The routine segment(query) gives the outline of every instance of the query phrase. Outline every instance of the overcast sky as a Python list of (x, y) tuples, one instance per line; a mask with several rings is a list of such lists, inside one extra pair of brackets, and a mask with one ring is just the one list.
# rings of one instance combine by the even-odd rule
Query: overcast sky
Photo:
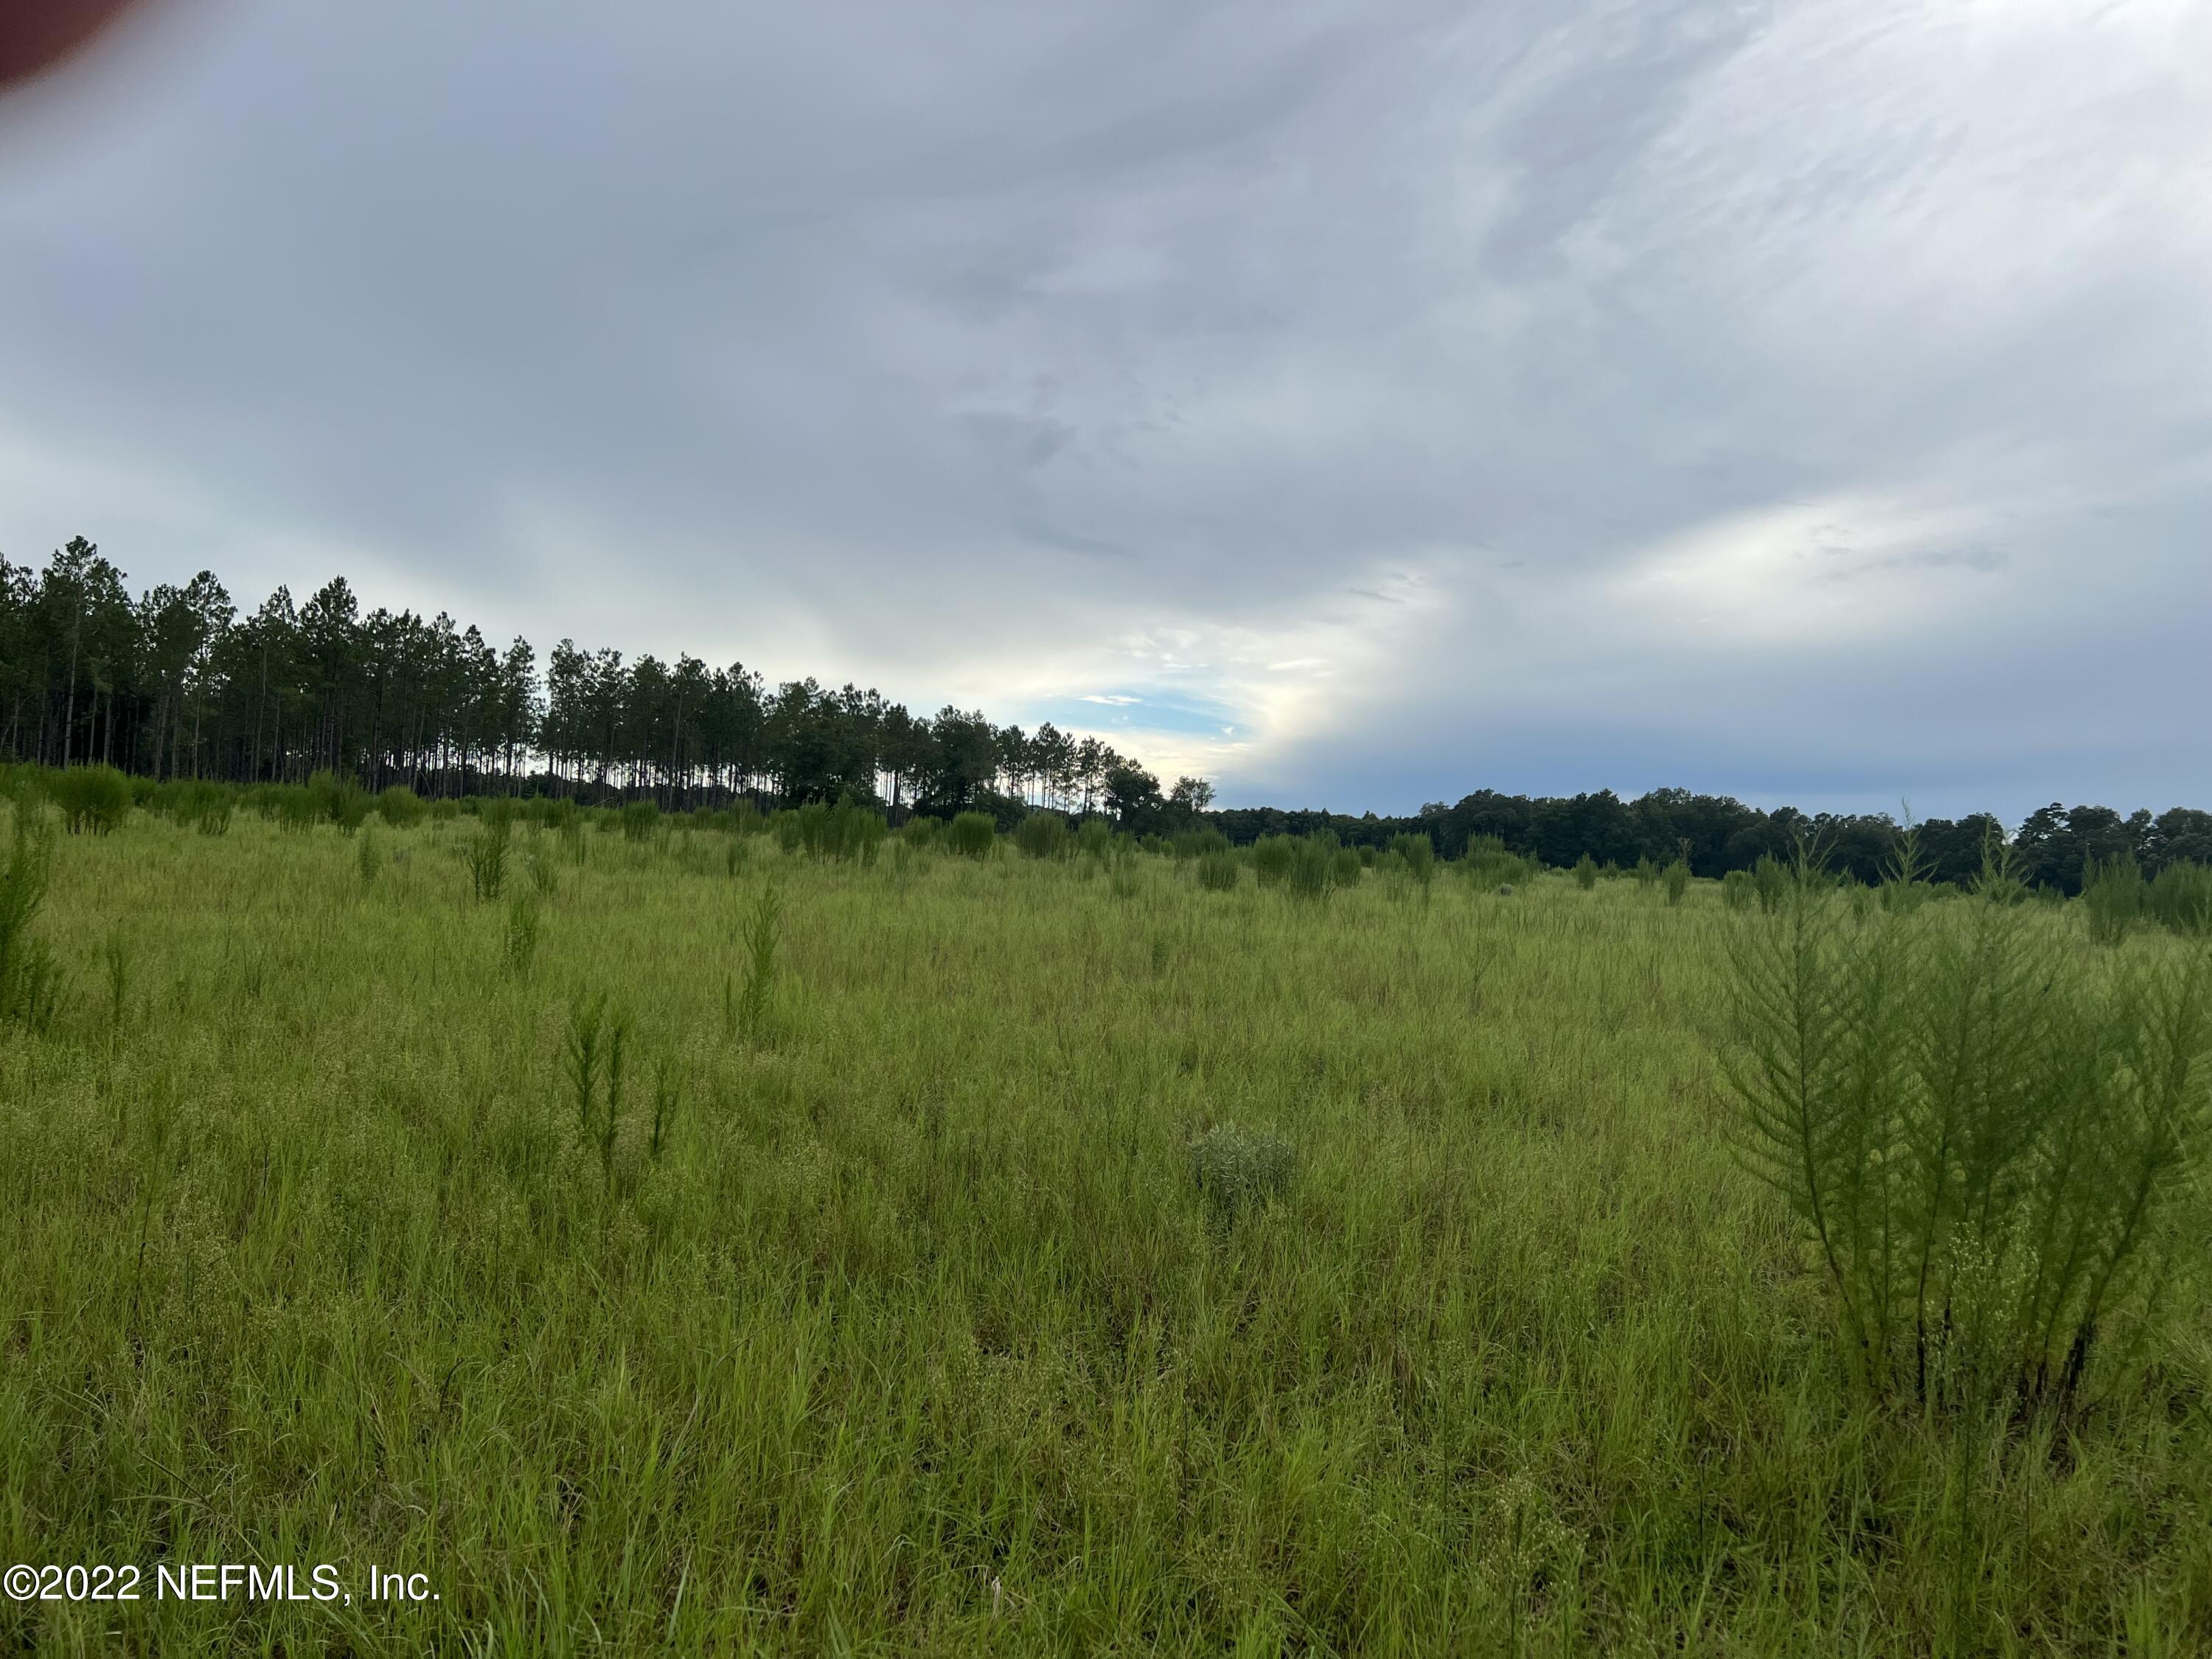
[(452, 611), (491, 635), (676, 653), (1101, 732), (1159, 770), (1216, 777), (1226, 801), (1403, 811), (1482, 787), (1541, 793), (1680, 784), (1771, 805), (2019, 814), (2048, 800), (2212, 805), (2212, 9), (2197, 0), (1778, 0), (1773, 4), (1389, 0), (894, 0), (778, 6), (262, 2), (174, 10), (0, 108), (0, 550), (21, 563), (82, 532), (143, 585), (213, 567), (243, 604), (347, 574), (368, 603)]

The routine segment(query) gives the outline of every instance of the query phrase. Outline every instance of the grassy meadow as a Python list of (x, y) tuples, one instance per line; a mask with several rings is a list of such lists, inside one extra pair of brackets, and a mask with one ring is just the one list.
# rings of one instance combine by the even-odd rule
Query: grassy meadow
[[(136, 809), (111, 834), (54, 835), (50, 891), (33, 925), (62, 973), (44, 1024), (0, 1026), (0, 1563), (137, 1565), (142, 1600), (0, 1601), (0, 1652), (2191, 1655), (2212, 1650), (2212, 1322), (2192, 1281), (2179, 1285), (2154, 1351), (2064, 1422), (1978, 1428), (1866, 1396), (1842, 1363), (1831, 1288), (1802, 1225), (1731, 1149), (1729, 930), (1747, 925), (1715, 883), (1489, 879), (1373, 870), (1319, 898), (1161, 855), (969, 856), (893, 839), (865, 863), (664, 819), (642, 836), (518, 825), (497, 883), (470, 867), (476, 819), (288, 829), (244, 812), (216, 836)], [(329, 1565), (352, 1601), (156, 1600), (158, 1562)], [(2029, 908), (2068, 951), (2095, 951), (2076, 907)], [(437, 1599), (367, 1599), (370, 1563)], [(2149, 933), (2118, 948), (2142, 956), (2185, 949)]]

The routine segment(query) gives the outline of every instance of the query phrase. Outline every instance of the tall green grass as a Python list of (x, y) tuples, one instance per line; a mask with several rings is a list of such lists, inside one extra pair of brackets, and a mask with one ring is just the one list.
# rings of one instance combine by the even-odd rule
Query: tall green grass
[[(110, 835), (67, 836), (41, 803), (7, 809), (43, 896), (19, 927), (59, 975), (43, 1026), (11, 1019), (0, 1039), (0, 1561), (331, 1562), (425, 1573), (434, 1603), (0, 1603), (0, 1648), (21, 1652), (2180, 1654), (2212, 1643), (2212, 1455), (2203, 1188), (2169, 1132), (2192, 1098), (2197, 946), (2165, 927), (2098, 948), (2071, 907), (1931, 902), (1905, 913), (1785, 884), (1771, 914), (1694, 880), (1672, 907), (1624, 882), (1444, 882), (1416, 905), (1393, 870), (1303, 902), (1280, 880), (1205, 892), (1170, 858), (950, 858), (901, 841), (872, 867), (757, 836), (737, 881), (692, 826), (568, 857), (551, 823), (512, 826), (521, 854), (558, 857), (558, 890), (480, 903), (463, 852), (499, 819), (457, 813), (377, 828), (374, 884), (357, 878), (362, 836), (242, 814), (222, 837), (137, 809)], [(1746, 1109), (1726, 1081), (1766, 1051), (1731, 1026), (1741, 956), (1792, 939), (1802, 897), (1812, 982), (1883, 1017), (1820, 1047), (1820, 1099), (1906, 1102), (1867, 1179), (1908, 1224), (1878, 1228), (1875, 1191), (1839, 1200), (1841, 1282), (1797, 1200), (1740, 1162)], [(514, 963), (515, 899), (534, 908), (536, 944)], [(1943, 1120), (1973, 1155), (1922, 1158)], [(2148, 1196), (2121, 1253), (2130, 1181)]]

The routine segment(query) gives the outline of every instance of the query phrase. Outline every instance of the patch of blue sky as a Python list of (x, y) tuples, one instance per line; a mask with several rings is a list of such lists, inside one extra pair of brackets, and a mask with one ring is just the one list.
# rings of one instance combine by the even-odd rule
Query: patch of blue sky
[(1146, 731), (1219, 737), (1246, 724), (1245, 712), (1225, 702), (1183, 692), (1115, 689), (1047, 700), (1034, 705), (1029, 712), (1031, 724), (1048, 720), (1058, 726), (1101, 731)]

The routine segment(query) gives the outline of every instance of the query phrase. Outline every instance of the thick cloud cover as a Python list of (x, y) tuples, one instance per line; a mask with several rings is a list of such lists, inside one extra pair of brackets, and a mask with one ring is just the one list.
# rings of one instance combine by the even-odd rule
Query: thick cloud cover
[(245, 597), (345, 571), (373, 603), (449, 608), (495, 630), (705, 656), (1101, 731), (1161, 769), (1214, 775), (1226, 799), (1400, 810), (1481, 786), (1542, 791), (1678, 782), (1771, 803), (2016, 813), (2053, 798), (2212, 805), (2203, 641), (2212, 597), (2212, 12), (2193, 4), (1880, 0), (1449, 5), (1409, 0), (600, 7), (399, 0), (356, 9), (259, 2), (179, 9), (0, 112), (0, 546), (20, 562), (82, 530), (142, 582), (213, 566)]

